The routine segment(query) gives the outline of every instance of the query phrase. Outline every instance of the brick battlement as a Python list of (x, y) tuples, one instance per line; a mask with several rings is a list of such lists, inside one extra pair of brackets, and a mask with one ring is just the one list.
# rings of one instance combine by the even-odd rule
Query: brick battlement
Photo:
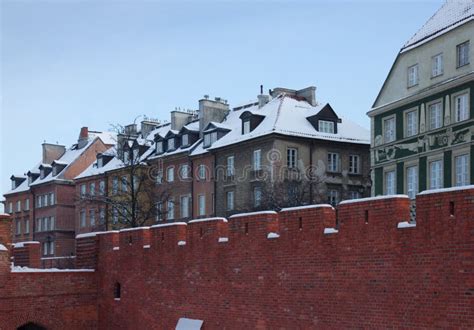
[[(409, 223), (410, 200), (405, 196), (377, 198), (341, 203), (337, 210), (328, 205), (284, 209), (279, 212), (264, 212), (236, 215), (228, 219), (216, 218), (130, 229), (120, 231), (81, 235), (77, 237), (77, 267), (97, 269), (93, 273), (80, 275), (80, 284), (98, 289), (88, 294), (84, 317), (91, 323), (97, 317), (97, 328), (173, 328), (182, 317), (203, 320), (205, 329), (228, 328), (388, 328), (474, 328), (474, 186), (463, 189), (418, 195), (417, 200), (417, 224)], [(79, 303), (76, 290), (74, 294), (60, 296), (70, 306)], [(17, 324), (26, 317), (34, 318), (34, 313), (17, 315), (10, 310)], [(71, 329), (81, 321), (76, 318), (74, 323), (63, 321), (56, 312), (52, 320), (59, 319)], [(55, 273), (61, 285), (66, 285), (61, 273)], [(97, 305), (96, 315), (86, 306)], [(122, 289), (117, 297), (117, 285)], [(47, 327), (55, 323), (42, 323)]]

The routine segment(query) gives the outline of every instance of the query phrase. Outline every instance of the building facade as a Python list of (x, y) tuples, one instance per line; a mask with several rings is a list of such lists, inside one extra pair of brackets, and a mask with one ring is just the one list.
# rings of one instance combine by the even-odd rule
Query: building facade
[(442, 7), (403, 47), (397, 57), (369, 115), (371, 120), (371, 161), (373, 186), (372, 195), (406, 194), (413, 200), (417, 193), (424, 190), (466, 185), (474, 183), (474, 151), (472, 139), (474, 132), (474, 51), (472, 45), (474, 33), (474, 7), (472, 2), (447, 1)]

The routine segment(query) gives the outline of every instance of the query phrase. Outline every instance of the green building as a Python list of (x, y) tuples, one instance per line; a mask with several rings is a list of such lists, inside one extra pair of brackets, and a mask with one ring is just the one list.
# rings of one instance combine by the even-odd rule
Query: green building
[(447, 1), (402, 48), (396, 58), (372, 108), (368, 113), (371, 120), (371, 161), (372, 195), (408, 194), (412, 199), (422, 190), (435, 189), (474, 184), (474, 51), (472, 45), (474, 38), (474, 1)]

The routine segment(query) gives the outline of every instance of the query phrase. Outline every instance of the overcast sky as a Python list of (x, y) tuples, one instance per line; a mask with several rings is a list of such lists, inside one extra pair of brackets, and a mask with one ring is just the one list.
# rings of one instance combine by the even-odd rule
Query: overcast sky
[(297, 89), (312, 85), (317, 86), (317, 100), (331, 103), (336, 112), (369, 128), (369, 120), (365, 114), (370, 108), (400, 48), (442, 4), (442, 0), (418, 2), (350, 1), (201, 1), (86, 1), (9, 1), (1, 0), (1, 74), (0, 195), (10, 188), (10, 174), (23, 174), (41, 160), (41, 142), (46, 141), (70, 145), (76, 141), (81, 125), (94, 130), (107, 130), (113, 122), (126, 124), (139, 115), (169, 120), (169, 112), (176, 107), (195, 109), (199, 98), (206, 94), (223, 97), (233, 104), (255, 98), (262, 83), (265, 90), (279, 86)]

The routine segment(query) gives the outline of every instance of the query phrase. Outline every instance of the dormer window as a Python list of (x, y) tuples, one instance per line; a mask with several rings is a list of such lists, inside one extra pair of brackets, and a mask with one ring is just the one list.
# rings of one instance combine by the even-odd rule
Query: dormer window
[(208, 133), (204, 135), (204, 147), (208, 147), (212, 145), (213, 143), (217, 141), (217, 131), (213, 131), (213, 132)]
[(169, 138), (168, 141), (168, 150), (174, 150), (175, 148), (175, 138)]
[(318, 124), (319, 132), (326, 133), (334, 133), (334, 122), (331, 121), (319, 120)]
[(182, 146), (188, 146), (189, 142), (189, 136), (188, 134), (184, 134), (183, 136), (182, 134)]
[(16, 182), (13, 178), (11, 181), (11, 188), (12, 190), (16, 189)]
[(133, 162), (137, 162), (137, 161), (139, 157), (139, 150), (140, 149), (137, 148), (133, 149)]
[(250, 133), (250, 120), (247, 120), (243, 121), (243, 134), (247, 134)]
[(130, 159), (129, 155), (129, 151), (127, 149), (125, 152), (124, 150), (123, 159), (124, 163), (128, 163), (129, 161), (129, 157)]
[(97, 161), (97, 167), (99, 168), (103, 167), (103, 158), (101, 157), (99, 157)]
[(163, 141), (160, 141), (156, 142), (156, 153), (159, 154), (163, 153)]

